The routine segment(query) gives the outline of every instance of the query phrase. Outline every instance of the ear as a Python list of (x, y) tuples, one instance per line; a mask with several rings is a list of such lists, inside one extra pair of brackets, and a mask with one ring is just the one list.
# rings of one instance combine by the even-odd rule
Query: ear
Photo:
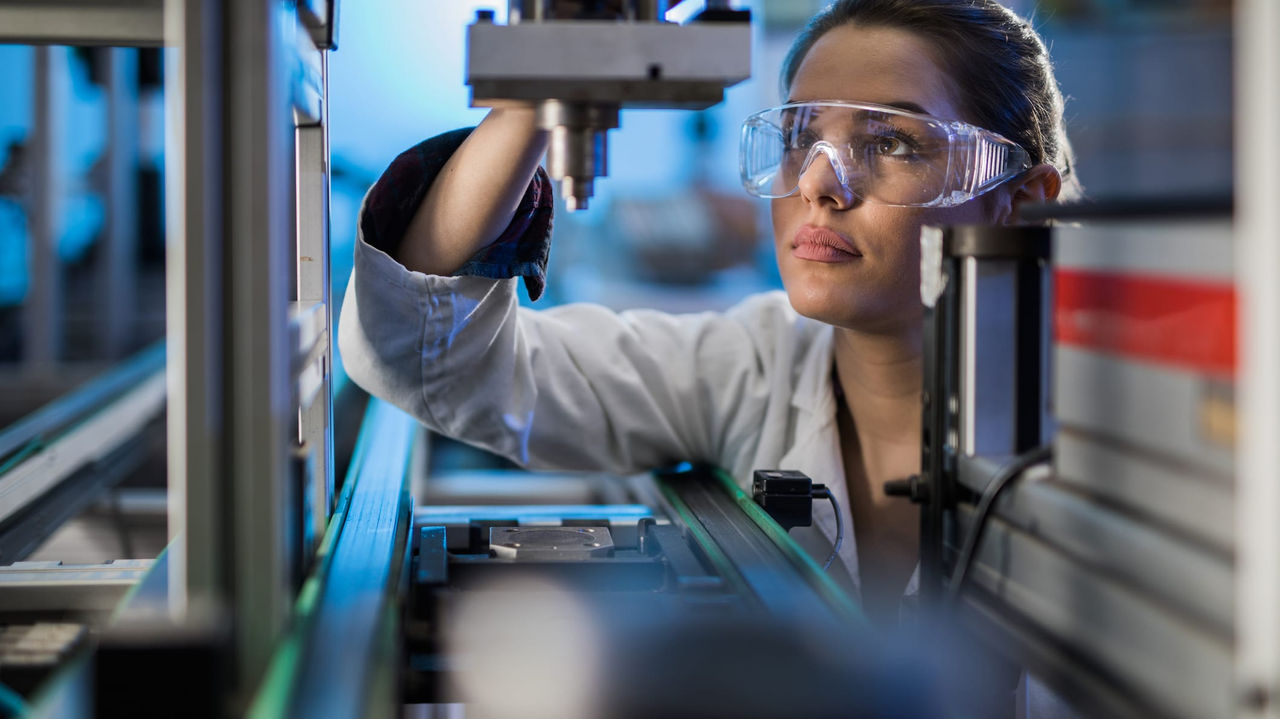
[(997, 209), (997, 224), (1016, 224), (1019, 220), (1019, 207), (1025, 203), (1044, 203), (1056, 199), (1062, 187), (1060, 172), (1052, 166), (1047, 164), (1040, 164), (1033, 167), (1005, 186), (1001, 195), (1001, 201)]

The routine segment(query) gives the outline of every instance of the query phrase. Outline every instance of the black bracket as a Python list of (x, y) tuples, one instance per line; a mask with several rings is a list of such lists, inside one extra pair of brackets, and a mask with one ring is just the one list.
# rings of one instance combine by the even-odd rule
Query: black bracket
[(762, 508), (785, 530), (798, 526), (812, 526), (813, 481), (802, 472), (790, 470), (755, 470), (753, 477), (752, 497), (754, 501)]
[(883, 486), (886, 496), (908, 497), (913, 504), (928, 504), (931, 497), (930, 486), (927, 478), (915, 474), (905, 478), (887, 481)]

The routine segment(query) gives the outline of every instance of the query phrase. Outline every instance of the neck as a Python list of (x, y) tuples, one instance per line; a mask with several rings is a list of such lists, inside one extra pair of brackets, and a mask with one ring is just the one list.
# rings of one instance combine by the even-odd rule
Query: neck
[(872, 436), (895, 442), (918, 442), (920, 430), (920, 394), (922, 386), (923, 356), (920, 327), (894, 334), (869, 334), (847, 329), (836, 329), (835, 346), (836, 371), (848, 407), (860, 435), (865, 437)]

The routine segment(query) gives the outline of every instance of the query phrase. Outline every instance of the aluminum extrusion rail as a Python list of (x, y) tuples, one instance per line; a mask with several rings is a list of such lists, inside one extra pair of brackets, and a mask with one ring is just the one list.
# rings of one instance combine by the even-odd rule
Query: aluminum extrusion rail
[[(998, 512), (988, 520), (986, 537), (975, 559), (972, 585), (963, 598), (962, 618), (982, 635), (998, 641), (995, 645), (1028, 665), (1041, 679), (1066, 681), (1058, 689), (1087, 692), (1070, 696), (1088, 716), (1231, 717), (1231, 635), (1223, 636), (1149, 594), (1076, 559), (1058, 547), (1011, 524)], [(973, 526), (969, 505), (958, 506), (957, 525), (966, 532)], [(1127, 706), (1118, 705), (1117, 698), (1123, 698)]]
[(165, 343), (161, 340), (80, 388), (51, 402), (35, 412), (0, 432), (0, 467), (15, 452), (32, 443), (47, 437), (86, 416), (140, 383), (157, 372), (163, 372), (165, 365)]
[(414, 423), (407, 415), (385, 402), (371, 399), (342, 494), (318, 553), (316, 569), (298, 594), (294, 628), (280, 645), (249, 715), (256, 717), (295, 716), (359, 717), (382, 714), (371, 709), (396, 702), (395, 683), (399, 670), (399, 653), (394, 651), (397, 589), (403, 577), (412, 511), (406, 485)]
[(0, 434), (0, 564), (23, 559), (63, 523), (95, 498), (99, 491), (116, 483), (139, 466), (146, 453), (145, 440), (165, 411), (165, 345), (161, 341), (81, 389), (56, 400)]
[(673, 514), (683, 522), (697, 545), (716, 570), (755, 599), (767, 613), (804, 624), (834, 621), (841, 624), (859, 627), (865, 625), (865, 618), (861, 611), (803, 550), (723, 472), (715, 469), (696, 467), (687, 472), (657, 474), (657, 481), (664, 499), (672, 505)]
[(57, 561), (21, 562), (0, 568), (0, 612), (37, 612), (52, 609), (85, 612), (104, 612), (114, 609), (153, 565), (150, 559), (136, 560), (118, 560), (101, 564), (85, 565), (65, 565)]
[(158, 46), (163, 45), (163, 0), (0, 0), (0, 43), (65, 45)]

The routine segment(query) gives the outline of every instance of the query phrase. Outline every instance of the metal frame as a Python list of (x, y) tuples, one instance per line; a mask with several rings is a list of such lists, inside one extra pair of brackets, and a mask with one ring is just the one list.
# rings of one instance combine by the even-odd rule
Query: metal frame
[[(1057, 431), (1055, 464), (1024, 471), (993, 505), (958, 605), (948, 606), (981, 643), (992, 645), (1068, 696), (1079, 709), (1103, 716), (1229, 717), (1236, 711), (1232, 681), (1236, 619), (1232, 536), (1200, 514), (1229, 518), (1233, 501), (1229, 484), (1218, 474), (1159, 460), (1158, 452), (1096, 467), (1095, 444), (1123, 458), (1130, 449), (1084, 433), (1088, 423)], [(1044, 397), (1046, 389), (1045, 312), (1020, 312), (1012, 323), (986, 318), (978, 282), (993, 276), (1017, 277), (1014, 287), (994, 286), (1018, 310), (1049, 307), (1043, 276), (1048, 229), (950, 229), (939, 238), (934, 302), (926, 311), (926, 434), (922, 466), (929, 478), (922, 532), (922, 595), (934, 601), (973, 525), (975, 509), (1010, 455), (1022, 453), (1042, 442), (1051, 423)], [(1132, 224), (1084, 230), (1058, 229), (1056, 261), (1069, 268), (1086, 238), (1098, 245), (1123, 248), (1135, 267), (1159, 261), (1174, 232), (1192, 246), (1204, 236), (1219, 225), (1195, 224), (1192, 231)], [(1070, 412), (1080, 388), (1061, 385), (1069, 375), (1071, 349), (1055, 350), (1056, 419), (1064, 424), (1079, 419)], [(993, 352), (997, 363), (1017, 369), (992, 391), (980, 378)], [(1003, 416), (1000, 432), (985, 439), (965, 429), (975, 416)], [(1067, 451), (1062, 443), (1088, 443), (1087, 461)], [(1045, 242), (1017, 241), (1017, 232), (1045, 234)], [(1160, 392), (1134, 389), (1133, 399)], [(1133, 421), (1118, 418), (1117, 433)], [(1195, 257), (1183, 263), (1202, 271)], [(1150, 236), (1165, 244), (1141, 245)], [(1143, 378), (1158, 373), (1146, 367)]]
[[(327, 55), (313, 47), (307, 55), (310, 81), (306, 85), (315, 95), (315, 102), (306, 102), (309, 111), (296, 113), (296, 191), (297, 223), (296, 300), (299, 312), (319, 313), (319, 323), (315, 330), (316, 356), (312, 356), (310, 348), (300, 348), (307, 358), (299, 383), (308, 382), (314, 391), (299, 387), (299, 440), (302, 451), (308, 456), (305, 504), (308, 510), (304, 539), (314, 547), (333, 508), (335, 487), (334, 472), (332, 350), (333, 336), (329, 223), (330, 176), (329, 171), (327, 81)], [(300, 38), (309, 43), (310, 36), (300, 33)]]
[(104, 356), (117, 359), (130, 349), (138, 310), (137, 301), (136, 256), (138, 245), (137, 188), (138, 152), (137, 122), (139, 115), (137, 78), (138, 50), (131, 48), (111, 48), (106, 53), (106, 84), (108, 101), (106, 206), (107, 212), (102, 261), (99, 266), (97, 317), (98, 344)]
[(0, 563), (22, 560), (65, 521), (93, 500), (98, 489), (110, 486), (141, 464), (147, 430), (159, 424), (165, 406), (164, 347), (160, 342), (78, 390), (47, 405), (0, 434), (0, 526)]
[[(137, 50), (131, 47), (113, 47), (104, 54), (107, 121), (107, 139), (104, 150), (106, 218), (102, 257), (98, 263), (93, 312), (97, 342), (103, 356), (117, 360), (132, 348), (131, 333), (137, 308), (134, 257), (137, 247), (136, 166), (139, 145), (129, 113), (137, 114)], [(57, 253), (57, 218), (61, 211), (61, 190), (57, 167), (60, 148), (53, 133), (62, 110), (53, 79), (65, 73), (65, 47), (36, 47), (33, 131), (31, 135), (32, 185), (28, 206), (32, 243), (29, 298), (24, 311), (24, 358), (28, 371), (45, 371), (62, 356), (64, 321), (62, 266)], [(0, 0), (0, 42), (45, 45), (159, 45), (162, 0), (74, 0)]]
[(231, 532), (222, 559), (229, 564), (232, 584), (223, 588), (233, 612), (240, 687), (251, 688), (260, 676), (288, 620), (294, 570), (290, 553), (301, 549), (291, 545), (290, 506), (301, 501), (288, 480), (290, 445), (296, 436), (291, 387), (292, 348), (288, 344), (288, 304), (294, 234), (294, 146), (288, 52), (297, 21), (281, 3), (258, 0), (230, 0), (223, 5), (227, 26), (223, 58), (228, 90), (223, 108), (226, 193), (222, 293), (224, 351), (222, 357), (224, 415), (227, 419), (221, 485), (231, 493), (224, 522)]
[[(1004, 520), (1002, 514), (990, 519), (972, 572), (973, 582), (984, 591), (968, 593), (961, 613), (988, 642), (997, 635), (980, 617), (994, 616), (1005, 622), (1020, 620), (1031, 626), (1000, 647), (1038, 676), (1088, 678), (1124, 696), (1143, 711), (1136, 715), (1196, 718), (1231, 716), (1233, 694), (1231, 690), (1232, 652), (1230, 634), (1217, 633), (1163, 602), (1160, 596), (1137, 590), (1122, 578), (1091, 565), (1054, 542), (1026, 533)], [(963, 532), (971, 527), (972, 505), (960, 505), (956, 522)], [(1102, 712), (1094, 695), (1072, 695), (1077, 707)], [(1032, 639), (1046, 639), (1051, 651), (1037, 655), (1026, 650)], [(1181, 576), (1187, 583), (1205, 578), (1189, 570)]]
[(166, 0), (3, 0), (0, 4), (0, 41), (23, 44), (153, 46), (162, 45), (162, 9)]
[[(329, 303), (307, 309), (292, 304), (297, 250), (327, 256), (327, 144), (297, 131), (295, 113), (323, 109), (324, 56), (312, 45), (293, 4), (271, 0), (168, 0), (165, 10), (167, 44), (173, 46), (166, 99), (172, 132), (167, 158), (170, 250), (167, 269), (170, 402), (171, 533), (183, 536), (183, 552), (168, 563), (173, 612), (179, 619), (212, 611), (232, 618), (238, 704), (248, 700), (289, 620), (293, 596), (312, 548), (305, 539), (307, 524), (322, 526), (329, 513), (332, 440), (329, 401)], [(320, 405), (326, 422), (312, 450), (319, 459), (319, 490), (312, 490), (309, 521), (301, 513), (313, 472), (299, 466), (299, 440), (318, 436), (298, 413)], [(329, 285), (325, 262), (298, 287), (305, 291)], [(319, 206), (307, 206), (294, 189), (321, 191)], [(322, 169), (319, 184), (298, 172), (309, 165)], [(320, 77), (295, 69), (318, 66)], [(317, 365), (323, 382), (313, 381)], [(316, 333), (316, 311), (323, 314)]]
[(0, 567), (0, 613), (24, 612), (39, 613), (51, 610), (108, 612), (112, 611), (150, 568), (154, 560), (121, 560), (97, 565), (63, 565), (59, 562), (22, 562)]
[[(142, 468), (158, 443), (163, 441), (163, 424), (157, 410), (156, 417), (135, 430), (136, 434), (125, 436), (118, 446), (92, 459), (32, 500), (0, 525), (0, 564), (25, 559), (62, 528), (65, 523), (96, 504), (105, 494), (118, 495), (116, 486)], [(126, 535), (122, 537), (124, 557), (133, 556)], [(163, 408), (162, 396), (156, 407)]]
[(46, 369), (62, 353), (62, 278), (57, 256), (56, 219), (59, 213), (56, 162), (57, 145), (52, 139), (54, 118), (58, 115), (57, 98), (53, 90), (52, 79), (65, 59), (65, 52), (57, 48), (36, 48), (33, 131), (31, 136), (32, 178), (29, 212), (31, 247), (29, 263), (30, 284), (23, 314), (24, 328), (23, 361), (28, 372)]
[(223, 169), (221, 155), (222, 70), (219, 43), (223, 27), (219, 3), (169, 0), (165, 4), (165, 33), (168, 43), (178, 49), (168, 51), (167, 64), (166, 112), (168, 127), (165, 175), (172, 188), (167, 192), (166, 331), (169, 346), (168, 397), (168, 464), (171, 538), (183, 537), (183, 554), (169, 557), (168, 575), (174, 619), (181, 619), (189, 605), (212, 605), (219, 597), (219, 587), (227, 581), (216, 559), (226, 531), (217, 519), (227, 511), (217, 485), (222, 451), (223, 418), (220, 406), (225, 381), (220, 370), (223, 350), (221, 298)]
[(6, 472), (0, 485), (0, 521), (6, 519), (53, 488), (65, 478), (85, 465), (101, 459), (138, 433), (143, 426), (162, 412), (165, 402), (164, 377), (158, 373), (141, 382), (133, 389), (37, 453)]
[(921, 503), (921, 597), (926, 603), (939, 600), (951, 559), (944, 550), (954, 531), (947, 516), (967, 491), (955, 482), (961, 460), (979, 454), (1012, 456), (1043, 443), (1050, 425), (1045, 389), (1048, 328), (1046, 313), (1049, 231), (1042, 227), (997, 227), (961, 226), (928, 230), (931, 276), (926, 278), (937, 293), (926, 301), (923, 324), (924, 352), (923, 421), (921, 471), (924, 486), (912, 497)]
[(8, 459), (12, 454), (25, 446), (59, 432), (111, 401), (164, 367), (165, 351), (163, 345), (155, 345), (68, 395), (61, 397), (6, 429), (0, 433), (0, 461)]
[(803, 627), (865, 626), (865, 618), (861, 611), (834, 582), (789, 536), (782, 528), (723, 472), (702, 467), (695, 467), (686, 472), (658, 473), (657, 480), (663, 499), (717, 571), (773, 615)]
[(293, 631), (281, 644), (270, 671), (248, 714), (255, 717), (300, 716), (370, 716), (369, 707), (395, 703), (394, 691), (400, 653), (386, 650), (381, 644), (388, 634), (395, 636), (397, 595), (401, 584), (413, 518), (408, 491), (409, 464), (415, 424), (409, 416), (385, 402), (371, 400), (341, 496), (325, 536), (318, 565), (300, 594)]
[(1237, 481), (1236, 688), (1240, 717), (1280, 717), (1280, 585), (1280, 486), (1274, 478), (1280, 464), (1280, 370), (1280, 284), (1280, 247), (1276, 242), (1276, 228), (1280, 226), (1280, 140), (1275, 133), (1274, 118), (1280, 110), (1280, 50), (1274, 41), (1280, 30), (1280, 5), (1270, 0), (1239, 0), (1235, 6), (1235, 126), (1236, 260), (1239, 301), (1240, 362), (1237, 398)]
[[(0, 0), (0, 41), (38, 44), (167, 46), (167, 235), (166, 300), (170, 531), (175, 540), (165, 563), (171, 618), (181, 624), (220, 616), (231, 620), (230, 655), (235, 671), (232, 705), (243, 702), (255, 688), (290, 617), (293, 596), (333, 504), (332, 366), (328, 250), (327, 50), (335, 46), (336, 1), (314, 0), (301, 5), (283, 0)], [(34, 293), (28, 320), (28, 364), (40, 366), (58, 355), (58, 287), (53, 237), (52, 147), (47, 133), (57, 110), (47, 82), (56, 51), (41, 47), (37, 56), (35, 207), (32, 212)], [(110, 51), (111, 203), (107, 265), (116, 266), (129, 257), (136, 220), (115, 194), (127, 188), (130, 152), (125, 132), (131, 50)], [(131, 304), (127, 276), (117, 272), (99, 290), (105, 306)], [(118, 327), (103, 327), (105, 335), (118, 338)]]

